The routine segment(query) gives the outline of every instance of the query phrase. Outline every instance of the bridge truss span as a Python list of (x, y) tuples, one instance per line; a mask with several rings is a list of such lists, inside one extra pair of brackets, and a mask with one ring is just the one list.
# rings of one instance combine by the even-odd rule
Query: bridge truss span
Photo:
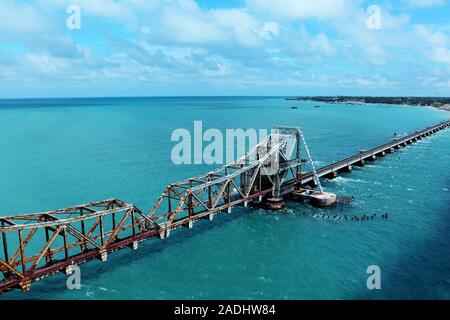
[(150, 219), (140, 210), (132, 204), (116, 199), (110, 199), (104, 201), (96, 202), (63, 209), (35, 214), (1, 217), (0, 222), (1, 244), (3, 256), (0, 260), (0, 271), (4, 279), (0, 283), (0, 293), (18, 286), (27, 292), (30, 288), (31, 282), (61, 271), (67, 271), (71, 265), (77, 265), (96, 258), (106, 261), (109, 253), (129, 246), (137, 249), (137, 242), (159, 234), (160, 226)]
[[(152, 238), (164, 238), (170, 235), (171, 230), (181, 227), (191, 228), (195, 222), (201, 219), (213, 220), (214, 216), (221, 212), (229, 213), (234, 206), (245, 205), (255, 202), (277, 200), (300, 189), (315, 192), (312, 188), (320, 186), (319, 178), (333, 178), (341, 171), (350, 171), (353, 165), (363, 165), (366, 160), (372, 161), (379, 157), (450, 127), (450, 120), (439, 124), (394, 140), (388, 143), (320, 168), (316, 171), (301, 129), (293, 127), (280, 127), (241, 158), (233, 162), (208, 173), (169, 185), (165, 189), (150, 211), (145, 213), (131, 203), (115, 199), (89, 203), (68, 208), (34, 214), (16, 215), (0, 217), (0, 294), (20, 287), (24, 291), (29, 291), (32, 282), (59, 272), (70, 273), (74, 265), (79, 265), (94, 259), (107, 260), (109, 253), (125, 248), (137, 249), (139, 242)], [(310, 163), (311, 172), (302, 173), (303, 165), (306, 161)], [(304, 149), (308, 159), (303, 160), (300, 155)], [(310, 189), (302, 189), (308, 185)]]
[(230, 212), (232, 207), (239, 205), (247, 206), (249, 202), (256, 200), (261, 201), (263, 197), (269, 194), (279, 196), (283, 182), (292, 179), (297, 181), (300, 176), (302, 161), (300, 157), (300, 140), (299, 129), (277, 128), (274, 133), (269, 136), (238, 160), (208, 173), (169, 185), (165, 190), (150, 212), (149, 217), (160, 224), (168, 236), (171, 230), (183, 226), (191, 227), (195, 221), (205, 218), (212, 220), (215, 214), (219, 212)]

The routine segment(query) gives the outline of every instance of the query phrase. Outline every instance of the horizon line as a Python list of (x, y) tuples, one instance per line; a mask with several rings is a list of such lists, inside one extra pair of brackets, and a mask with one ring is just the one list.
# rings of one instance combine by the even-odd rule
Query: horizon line
[(83, 96), (47, 97), (6, 97), (4, 98), (0, 97), (0, 101), (5, 100), (36, 100), (69, 99), (125, 99), (154, 98), (298, 98), (321, 97), (345, 97), (358, 98), (362, 97), (366, 98), (450, 98), (450, 96), (443, 96), (437, 95), (433, 96), (423, 95), (419, 95), (415, 96), (411, 95), (178, 95), (180, 96), (172, 95), (163, 95), (159, 96), (157, 95), (151, 96), (137, 95), (135, 96), (131, 95), (129, 96)]

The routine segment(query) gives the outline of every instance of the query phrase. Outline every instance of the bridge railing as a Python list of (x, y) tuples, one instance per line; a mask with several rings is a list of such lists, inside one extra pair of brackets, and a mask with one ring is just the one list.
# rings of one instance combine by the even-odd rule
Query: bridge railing
[(337, 167), (343, 165), (349, 165), (352, 163), (366, 159), (369, 156), (378, 154), (382, 152), (390, 149), (402, 144), (406, 143), (411, 140), (419, 137), (423, 135), (439, 128), (445, 125), (450, 123), (450, 121), (445, 121), (440, 124), (433, 126), (417, 132), (412, 133), (406, 136), (399, 139), (382, 145), (345, 159), (332, 164), (322, 168), (318, 171), (323, 171)]

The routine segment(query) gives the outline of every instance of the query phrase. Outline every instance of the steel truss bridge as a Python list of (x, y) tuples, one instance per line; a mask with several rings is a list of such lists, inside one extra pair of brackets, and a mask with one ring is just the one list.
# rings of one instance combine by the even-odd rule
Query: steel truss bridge
[[(273, 133), (238, 160), (211, 172), (176, 183), (168, 185), (149, 212), (145, 213), (131, 203), (115, 199), (111, 199), (42, 213), (6, 216), (0, 217), (0, 294), (18, 288), (29, 292), (32, 282), (59, 272), (70, 273), (74, 265), (80, 265), (94, 259), (107, 260), (110, 253), (125, 248), (138, 249), (138, 243), (151, 238), (164, 238), (169, 236), (172, 230), (182, 227), (192, 228), (195, 222), (204, 219), (212, 221), (215, 215), (221, 213), (229, 213), (233, 207), (241, 205), (246, 206), (252, 202), (260, 202), (270, 198), (280, 198), (308, 184), (322, 191), (319, 180), (323, 177), (334, 178), (340, 171), (349, 171), (352, 165), (363, 165), (365, 160), (372, 160), (449, 127), (450, 121), (446, 121), (375, 148), (316, 170), (301, 129), (288, 127), (278, 128)], [(306, 162), (310, 162), (311, 172), (302, 172), (302, 165)], [(307, 156), (306, 160), (301, 158), (303, 149)]]

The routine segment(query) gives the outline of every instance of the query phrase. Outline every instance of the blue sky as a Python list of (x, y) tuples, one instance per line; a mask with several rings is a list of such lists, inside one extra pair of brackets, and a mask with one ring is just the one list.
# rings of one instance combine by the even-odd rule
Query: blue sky
[[(138, 96), (235, 95), (405, 95), (450, 96), (450, 4), (445, 0), (401, 0), (395, 1), (331, 0), (170, 0), (0, 0), (0, 98), (29, 97)], [(67, 7), (73, 4), (78, 5), (81, 11), (81, 29), (71, 30), (66, 27)], [(374, 21), (367, 9), (374, 4), (380, 9), (380, 19)], [(379, 29), (368, 28), (367, 20), (379, 22)]]

